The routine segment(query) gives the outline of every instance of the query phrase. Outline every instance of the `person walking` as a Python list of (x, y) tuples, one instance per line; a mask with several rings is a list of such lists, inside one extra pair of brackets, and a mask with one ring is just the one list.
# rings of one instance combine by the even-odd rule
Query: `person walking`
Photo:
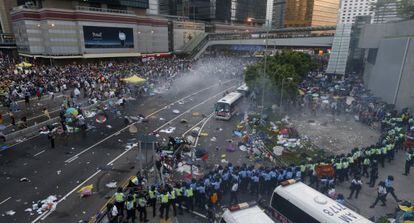
[(376, 181), (378, 177), (378, 165), (376, 161), (375, 163), (375, 159), (371, 167), (370, 176), (370, 180), (368, 184), (371, 186), (369, 187), (374, 187)]
[(51, 119), (49, 112), (47, 108), (43, 108), (43, 112), (45, 116), (49, 119)]
[(8, 114), (10, 118), (11, 122), (11, 125), (15, 126), (16, 124), (15, 116), (13, 112), (12, 111), (11, 109)]
[(237, 198), (238, 189), (239, 185), (237, 181), (233, 181), (231, 188), (230, 199), (229, 205), (232, 205), (233, 203), (234, 200), (237, 205), (238, 201), (238, 196)]
[(107, 210), (106, 214), (109, 221), (109, 223), (118, 223), (118, 212), (117, 208), (114, 204), (110, 203), (108, 203), (106, 207)]
[(386, 192), (387, 190), (386, 196), (390, 193), (393, 197), (397, 203), (401, 201), (397, 198), (397, 197), (394, 192), (395, 192), (394, 188), (393, 187), (394, 177), (391, 175), (389, 175), (385, 181)]
[(48, 134), (48, 137), (50, 141), (51, 145), (52, 150), (54, 147), (55, 149), (55, 135), (53, 131), (54, 130), (50, 130)]
[(387, 191), (385, 186), (385, 182), (384, 181), (380, 181), (377, 188), (377, 197), (373, 204), (369, 207), (372, 208), (374, 208), (378, 202), (379, 201), (383, 202), (382, 203), (381, 206), (386, 206), (386, 197)]
[(169, 195), (167, 191), (165, 189), (160, 195), (161, 204), (160, 207), (160, 217), (161, 219), (164, 218), (164, 211), (165, 213), (165, 220), (168, 220), (169, 216)]
[(350, 196), (349, 194), (348, 199), (352, 199), (353, 194), (355, 193), (355, 199), (358, 199), (358, 196), (363, 184), (359, 176), (355, 177), (351, 182), (350, 191), (351, 189)]
[(123, 216), (124, 205), (125, 201), (125, 193), (124, 195), (122, 187), (118, 187), (117, 190), (117, 191), (114, 196), (115, 196), (115, 206), (116, 206), (120, 216)]
[(126, 222), (129, 223), (130, 218), (131, 220), (132, 221), (130, 222), (135, 223), (135, 218), (136, 218), (135, 214), (136, 210), (135, 206), (134, 197), (131, 195), (129, 195), (126, 202), (125, 203), (125, 207), (127, 214)]
[(156, 204), (157, 200), (156, 198), (157, 196), (155, 186), (151, 186), (150, 190), (148, 190), (148, 194), (149, 198), (148, 203), (152, 208), (153, 213), (153, 217), (155, 217), (156, 213)]
[(169, 189), (170, 197), (170, 203), (172, 207), (173, 211), (173, 214), (175, 218), (177, 215), (177, 210), (176, 205), (177, 203), (175, 191), (174, 189), (170, 187)]
[(139, 213), (139, 218), (141, 222), (148, 222), (149, 220), (147, 218), (147, 211), (146, 209), (147, 201), (144, 195), (142, 193), (138, 195), (137, 209)]
[(410, 174), (410, 169), (413, 163), (414, 157), (414, 153), (412, 149), (409, 149), (406, 153), (405, 165), (405, 169), (403, 175), (408, 176), (409, 172)]
[(194, 210), (193, 199), (193, 190), (189, 185), (185, 191), (185, 197), (187, 209), (188, 213), (189, 212)]

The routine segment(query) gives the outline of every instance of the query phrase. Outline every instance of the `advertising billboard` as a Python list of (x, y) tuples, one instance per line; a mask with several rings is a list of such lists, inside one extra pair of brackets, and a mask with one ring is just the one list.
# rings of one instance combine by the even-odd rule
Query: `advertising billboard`
[(85, 43), (85, 48), (134, 48), (133, 29), (131, 28), (107, 27), (91, 26), (83, 26), (83, 31)]

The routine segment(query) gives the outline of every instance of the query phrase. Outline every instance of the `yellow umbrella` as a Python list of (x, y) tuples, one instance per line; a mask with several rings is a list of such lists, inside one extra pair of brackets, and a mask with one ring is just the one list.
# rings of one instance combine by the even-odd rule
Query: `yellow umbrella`
[(134, 75), (132, 76), (127, 78), (123, 78), (122, 80), (127, 83), (134, 84), (141, 84), (145, 82), (146, 80), (146, 79), (136, 76), (138, 75)]
[(16, 66), (24, 68), (32, 67), (32, 64), (26, 62), (22, 62), (16, 65)]

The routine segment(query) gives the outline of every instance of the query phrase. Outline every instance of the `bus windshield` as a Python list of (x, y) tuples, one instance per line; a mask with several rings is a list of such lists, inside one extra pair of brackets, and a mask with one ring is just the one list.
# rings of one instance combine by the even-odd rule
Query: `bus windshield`
[(216, 103), (215, 110), (217, 112), (226, 112), (226, 113), (230, 112), (230, 105), (226, 103)]

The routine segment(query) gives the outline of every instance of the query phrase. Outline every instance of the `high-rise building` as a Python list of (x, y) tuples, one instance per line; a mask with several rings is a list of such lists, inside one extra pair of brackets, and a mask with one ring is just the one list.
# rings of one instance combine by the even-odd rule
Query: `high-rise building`
[(284, 27), (294, 27), (317, 26), (332, 26), (336, 25), (337, 21), (337, 15), (339, 7), (339, 0), (285, 0), (284, 7)]
[[(359, 28), (353, 24), (359, 19), (360, 23), (364, 23), (370, 22), (374, 13), (372, 10), (372, 4), (378, 0), (342, 0), (340, 6), (340, 10), (338, 16), (338, 24), (336, 28), (335, 36), (333, 42), (332, 49), (326, 73), (345, 74), (349, 69), (349, 67), (353, 67), (353, 71), (355, 71), (356, 66), (351, 65), (348, 61), (350, 56), (350, 52), (357, 52), (356, 48), (357, 48), (356, 44), (350, 44), (352, 42), (358, 41), (354, 38), (351, 38), (353, 32), (357, 32), (355, 31)], [(351, 63), (357, 61), (359, 57), (352, 59)]]
[(274, 8), (274, 0), (267, 0), (266, 11), (266, 26), (272, 26), (273, 22)]
[(10, 10), (14, 7), (17, 6), (17, 1), (15, 0), (1, 0), (0, 3), (0, 33), (11, 33), (12, 29), (11, 24)]
[(160, 14), (186, 17), (191, 19), (208, 21), (211, 22), (215, 21), (228, 23), (232, 22), (239, 23), (245, 23), (248, 18), (254, 18), (256, 22), (254, 23), (265, 23), (262, 21), (266, 20), (266, 8), (267, 0), (159, 0), (159, 8)]
[(285, 9), (286, 0), (274, 0), (273, 4), (273, 8), (272, 23), (272, 27), (277, 29), (282, 28), (284, 27)]
[(398, 9), (401, 3), (398, 1), (388, 1), (378, 0), (379, 3), (377, 7), (374, 7), (374, 10), (373, 23), (386, 23), (394, 21), (397, 21), (402, 19), (398, 13)]
[(365, 16), (369, 15), (372, 16), (374, 12), (370, 9), (372, 9), (372, 4), (376, 2), (376, 0), (342, 0), (340, 8), (340, 12), (338, 16), (339, 18), (338, 17), (339, 24), (352, 24), (354, 23), (357, 16)]

